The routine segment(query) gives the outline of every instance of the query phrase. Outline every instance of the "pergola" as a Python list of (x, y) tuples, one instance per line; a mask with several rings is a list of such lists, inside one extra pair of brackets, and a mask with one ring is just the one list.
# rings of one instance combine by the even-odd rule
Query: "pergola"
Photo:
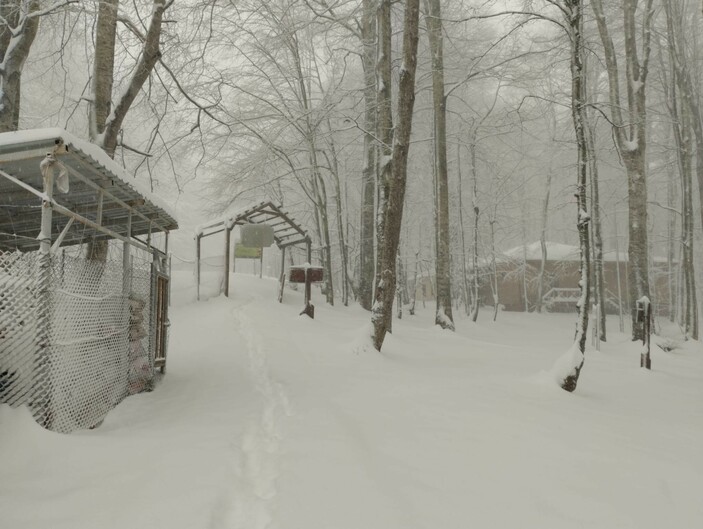
[(285, 280), (285, 254), (286, 248), (297, 245), (305, 244), (307, 252), (307, 259), (310, 263), (312, 250), (310, 237), (307, 233), (288, 213), (268, 200), (250, 207), (236, 214), (225, 217), (200, 227), (196, 233), (196, 251), (198, 286), (198, 299), (199, 299), (201, 251), (201, 239), (220, 233), (225, 232), (225, 273), (224, 294), (229, 297), (229, 284), (231, 233), (235, 226), (250, 224), (268, 225), (272, 228), (274, 241), (281, 252), (281, 272), (279, 294), (279, 302), (282, 301), (283, 287)]

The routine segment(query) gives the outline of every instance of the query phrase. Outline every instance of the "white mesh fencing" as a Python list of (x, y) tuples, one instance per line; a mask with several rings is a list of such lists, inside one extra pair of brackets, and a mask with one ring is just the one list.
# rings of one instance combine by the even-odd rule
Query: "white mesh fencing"
[(152, 338), (154, 334), (151, 263), (134, 259), (127, 274), (123, 273), (122, 262), (99, 262), (62, 254), (48, 258), (38, 253), (0, 253), (0, 401), (14, 406), (29, 405), (38, 423), (54, 431), (69, 432), (98, 425), (108, 412), (128, 395), (151, 388), (154, 371)]

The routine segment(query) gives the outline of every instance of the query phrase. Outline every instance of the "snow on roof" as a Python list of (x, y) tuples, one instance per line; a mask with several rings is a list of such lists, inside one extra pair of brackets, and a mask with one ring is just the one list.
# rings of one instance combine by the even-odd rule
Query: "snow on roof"
[[(580, 260), (580, 252), (579, 247), (570, 245), (546, 241), (547, 255), (547, 260), (566, 261)], [(527, 260), (542, 260), (542, 253), (540, 240), (529, 244), (525, 248), (521, 245), (508, 250), (502, 253), (510, 258), (522, 260), (525, 255)]]
[[(580, 248), (577, 246), (546, 241), (547, 251), (547, 260), (552, 261), (576, 261), (580, 260)], [(540, 240), (523, 247), (521, 244), (502, 253), (509, 258), (520, 261), (526, 256), (527, 261), (534, 260), (541, 261), (542, 257)], [(617, 262), (619, 257), (619, 262), (624, 262), (628, 261), (628, 255), (627, 251), (620, 251), (619, 255), (615, 251), (603, 252), (603, 262)], [(668, 258), (659, 256), (651, 256), (650, 259), (654, 262), (666, 262)]]
[(99, 146), (86, 140), (80, 139), (62, 128), (42, 128), (0, 133), (0, 146), (13, 145), (18, 145), (48, 142), (60, 139), (68, 146), (70, 151), (79, 153), (99, 165), (104, 167), (113, 176), (129, 187), (155, 206), (161, 209), (174, 219), (176, 219), (176, 214), (167, 202), (152, 192), (146, 184), (129, 175), (124, 168), (116, 162)]
[[(0, 205), (0, 249), (27, 251), (35, 250), (39, 244), (37, 237), (41, 224), (41, 210), (38, 206), (44, 187), (41, 164), (51, 152), (68, 175), (68, 188), (56, 186), (53, 202), (72, 214), (54, 215), (52, 221), (52, 231), (56, 236), (60, 233), (65, 246), (82, 243), (98, 235), (101, 226), (113, 232), (107, 236), (119, 235), (132, 237), (177, 229), (178, 223), (170, 206), (146, 186), (131, 176), (98, 146), (58, 128), (47, 128), (4, 133), (0, 134), (0, 169), (4, 174), (0, 176), (0, 195), (4, 199)], [(88, 222), (97, 221), (98, 227), (82, 223), (69, 226), (69, 217), (73, 215), (79, 215)]]

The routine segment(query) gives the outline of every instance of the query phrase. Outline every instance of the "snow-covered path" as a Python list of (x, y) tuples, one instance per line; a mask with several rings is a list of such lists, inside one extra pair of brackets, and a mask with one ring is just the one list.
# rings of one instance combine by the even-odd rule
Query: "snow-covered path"
[(501, 314), (498, 322), (459, 322), (457, 333), (441, 332), (432, 325), (431, 311), (395, 323), (382, 355), (359, 348), (369, 316), (358, 308), (326, 307), (315, 291), (316, 320), (300, 317), (301, 293), (288, 291), (283, 304), (276, 303), (275, 281), (234, 274), (232, 296), (195, 304), (188, 274), (176, 275), (167, 376), (154, 392), (128, 398), (95, 430), (64, 436), (42, 431), (25, 412), (0, 405), (0, 528), (267, 529), (447, 529), (516, 527), (542, 529), (697, 528), (703, 526), (703, 506), (697, 496), (703, 488), (703, 457), (698, 446), (703, 434), (703, 351), (700, 344), (686, 344), (671, 353), (654, 350), (652, 373), (639, 369), (639, 346), (611, 329), (601, 352), (589, 351), (578, 390), (572, 395), (557, 389), (542, 372), (569, 345), (574, 316)]

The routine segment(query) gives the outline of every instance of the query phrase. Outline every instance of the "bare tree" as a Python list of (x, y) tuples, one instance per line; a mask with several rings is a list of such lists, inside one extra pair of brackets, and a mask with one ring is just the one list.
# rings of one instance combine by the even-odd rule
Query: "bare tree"
[(41, 18), (57, 11), (78, 0), (59, 0), (45, 5), (39, 0), (4, 0), (0, 5), (0, 132), (4, 132), (17, 130), (19, 125), (21, 93), (21, 83), (22, 71), (37, 33)]
[[(683, 280), (683, 326), (685, 335), (698, 340), (698, 318), (694, 263), (694, 247), (693, 189), (692, 174), (695, 165), (700, 187), (703, 180), (703, 117), (700, 113), (687, 55), (683, 39), (684, 21), (686, 10), (683, 4), (676, 4), (667, 0), (665, 6), (670, 71), (669, 82), (665, 77), (663, 85), (669, 111), (672, 117), (672, 126), (676, 147), (679, 172), (681, 180), (681, 208), (682, 226), (681, 249), (681, 265)], [(663, 75), (666, 75), (666, 69), (662, 67)], [(693, 147), (695, 137), (696, 148)]]
[[(646, 148), (647, 115), (646, 108), (646, 87), (651, 47), (651, 23), (654, 12), (651, 0), (646, 0), (641, 10), (641, 28), (637, 27), (636, 17), (639, 5), (638, 0), (620, 0), (623, 16), (626, 104), (622, 101), (620, 88), (621, 74), (616, 50), (602, 5), (602, 0), (591, 1), (603, 47), (609, 86), (610, 115), (613, 126), (613, 134), (627, 174), (628, 187), (629, 231), (628, 259), (630, 264), (629, 281), (630, 299), (635, 300), (650, 296), (648, 268), (647, 215)], [(632, 340), (641, 338), (640, 328), (637, 324), (635, 310), (632, 311)], [(642, 37), (640, 42), (638, 36), (640, 29)], [(624, 116), (623, 109), (628, 113)]]
[(367, 310), (371, 310), (373, 300), (374, 268), (374, 251), (375, 201), (377, 162), (377, 147), (375, 133), (377, 128), (376, 79), (375, 67), (376, 59), (376, 39), (377, 35), (376, 26), (375, 0), (362, 0), (362, 11), (361, 29), (363, 50), (362, 55), (362, 64), (364, 75), (364, 157), (362, 175), (360, 240), (360, 259), (359, 302), (361, 306)]
[[(100, 3), (97, 17), (90, 132), (92, 140), (103, 148), (110, 156), (114, 157), (123, 123), (135, 100), (161, 57), (160, 42), (164, 12), (172, 5), (174, 0), (153, 0), (150, 15), (144, 31), (140, 30), (140, 24), (125, 18), (118, 16), (119, 0), (107, 0)], [(124, 85), (124, 89), (117, 99), (113, 101), (114, 68), (115, 58), (115, 41), (118, 18), (130, 28), (141, 43), (141, 49), (130, 77)]]
[(437, 240), (436, 277), (437, 286), (435, 324), (446, 329), (454, 330), (451, 299), (450, 253), (449, 240), (449, 204), (448, 191), (446, 101), (444, 77), (443, 36), (440, 0), (426, 0), (426, 18), (432, 63), (432, 84), (433, 104), (435, 169), (437, 202), (435, 223)]
[[(384, 217), (379, 249), (382, 256), (372, 315), (374, 347), (380, 351), (391, 323), (396, 281), (396, 262), (402, 221), (407, 172), (407, 164), (415, 96), (415, 77), (417, 61), (418, 30), (419, 20), (419, 0), (408, 0), (405, 4), (402, 65), (400, 72), (397, 113), (398, 120), (393, 139), (392, 159), (383, 162), (391, 165), (392, 171), (389, 181), (383, 183), (387, 186), (386, 202), (380, 214)], [(391, 23), (379, 20), (379, 32), (389, 32)], [(384, 37), (381, 41), (381, 50), (382, 54), (391, 49), (385, 49)], [(390, 9), (389, 1), (386, 8)]]

